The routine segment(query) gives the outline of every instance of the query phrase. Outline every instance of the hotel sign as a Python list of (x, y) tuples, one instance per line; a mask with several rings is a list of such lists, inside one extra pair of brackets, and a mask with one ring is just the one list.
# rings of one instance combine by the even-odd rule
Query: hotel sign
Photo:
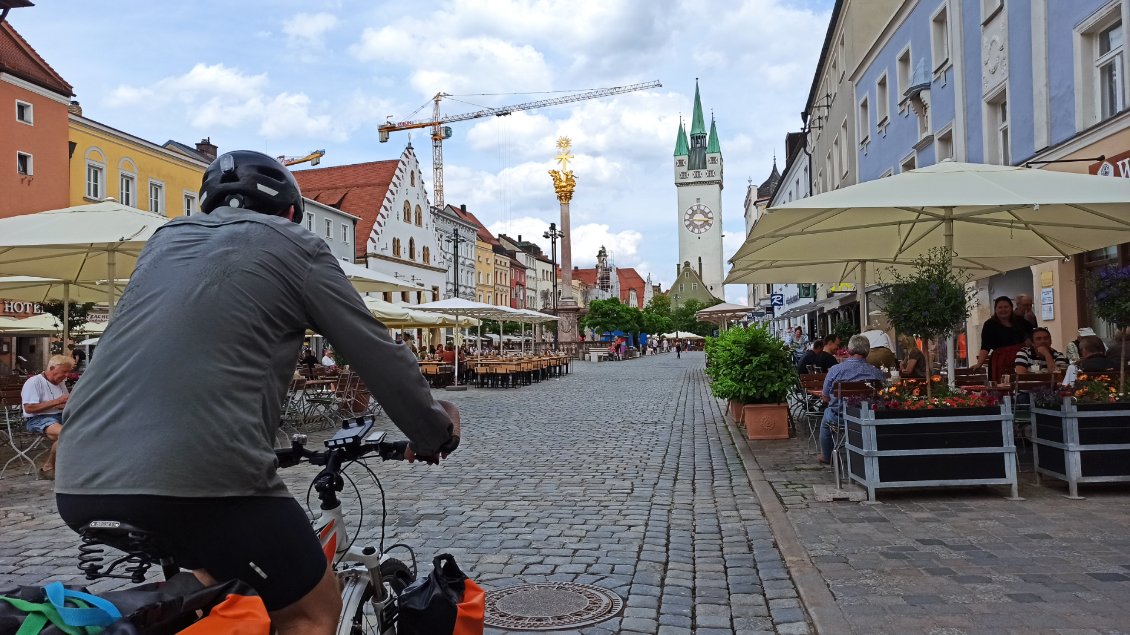
[(1127, 178), (1130, 178), (1130, 152), (1125, 152), (1107, 158), (1103, 161), (1094, 163), (1089, 167), (1089, 172), (1093, 175)]
[(44, 311), (41, 304), (33, 302), (18, 301), (12, 300), (0, 300), (0, 315), (12, 317), (26, 317), (44, 313)]

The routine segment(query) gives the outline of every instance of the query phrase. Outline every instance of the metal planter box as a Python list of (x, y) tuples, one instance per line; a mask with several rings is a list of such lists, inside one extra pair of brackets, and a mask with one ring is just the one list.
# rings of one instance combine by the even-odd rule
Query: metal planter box
[(1018, 498), (1017, 483), (1016, 449), (1013, 437), (1013, 415), (1010, 399), (996, 407), (922, 410), (915, 411), (893, 410), (874, 411), (866, 401), (860, 407), (845, 409), (845, 446), (847, 453), (847, 470), (850, 478), (867, 488), (869, 500), (874, 501), (876, 489), (979, 485), (1010, 485), (1012, 498)]
[(1070, 498), (1078, 498), (1078, 483), (1130, 481), (1130, 407), (1126, 404), (1076, 404), (1074, 399), (1067, 399), (1060, 409), (1033, 407), (1032, 441), (1034, 445), (1034, 461), (1037, 480), (1042, 474), (1067, 481)]

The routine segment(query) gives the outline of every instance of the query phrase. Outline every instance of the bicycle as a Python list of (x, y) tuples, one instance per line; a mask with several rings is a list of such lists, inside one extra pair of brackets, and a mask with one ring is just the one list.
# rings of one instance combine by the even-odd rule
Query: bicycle
[[(290, 467), (305, 462), (323, 467), (311, 484), (311, 489), (317, 491), (321, 513), (311, 522), (328, 560), (333, 562), (340, 583), (343, 607), (336, 633), (340, 635), (396, 635), (398, 615), (397, 599), (402, 591), (415, 580), (417, 574), (415, 553), (405, 544), (395, 544), (384, 550), (385, 519), (386, 515), (383, 486), (362, 459), (375, 454), (383, 460), (403, 460), (408, 441), (384, 442), (385, 432), (372, 433), (373, 418), (358, 418), (352, 427), (347, 419), (334, 436), (324, 442), (326, 450), (321, 452), (305, 449), (306, 435), (294, 434), (291, 448), (275, 449), (281, 468)], [(129, 579), (136, 584), (142, 583), (149, 568), (159, 563), (166, 581), (181, 571), (157, 537), (140, 528), (114, 520), (97, 520), (89, 523), (80, 530), (79, 566), (88, 580), (107, 578)], [(343, 470), (354, 463), (360, 463), (376, 481), (381, 493), (382, 514), (381, 540), (378, 546), (354, 547), (355, 537), (347, 542), (341, 502), (337, 495), (349, 478)], [(387, 554), (396, 547), (407, 550), (411, 557), (412, 567)], [(102, 546), (109, 546), (126, 554), (104, 565)]]

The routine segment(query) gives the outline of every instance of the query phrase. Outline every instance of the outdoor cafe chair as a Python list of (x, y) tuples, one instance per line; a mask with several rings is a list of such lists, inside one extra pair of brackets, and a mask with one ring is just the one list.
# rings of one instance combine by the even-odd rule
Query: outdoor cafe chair
[(876, 388), (872, 383), (860, 381), (856, 382), (843, 381), (834, 383), (833, 390), (835, 397), (840, 399), (840, 419), (838, 423), (830, 426), (833, 441), (832, 466), (835, 477), (836, 490), (841, 489), (842, 481), (847, 479), (846, 462), (840, 457), (844, 450), (845, 435), (845, 416), (847, 407), (846, 398), (856, 397), (865, 398), (872, 398), (876, 396)]
[(988, 375), (987, 368), (983, 367), (978, 369), (960, 368), (954, 370), (954, 385), (958, 387), (967, 386), (986, 386), (988, 383)]
[(10, 447), (15, 454), (6, 461), (0, 469), (0, 478), (3, 478), (6, 471), (13, 462), (18, 464), (21, 460), (29, 465), (26, 474), (35, 473), (37, 481), (39, 477), (36, 461), (39, 457), (48, 450), (45, 444), (46, 437), (41, 434), (28, 432), (25, 427), (25, 419), (22, 412), (22, 405), (18, 390), (14, 392), (14, 400), (10, 388), (0, 394), (0, 410), (4, 419), (4, 445)]

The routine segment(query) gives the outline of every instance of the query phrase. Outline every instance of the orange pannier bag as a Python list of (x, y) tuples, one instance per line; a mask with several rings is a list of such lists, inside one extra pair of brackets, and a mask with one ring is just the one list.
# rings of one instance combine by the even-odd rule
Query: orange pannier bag
[(259, 596), (249, 596), (232, 593), (209, 611), (207, 615), (184, 630), (178, 631), (183, 635), (271, 635), (271, 624), (265, 605)]

